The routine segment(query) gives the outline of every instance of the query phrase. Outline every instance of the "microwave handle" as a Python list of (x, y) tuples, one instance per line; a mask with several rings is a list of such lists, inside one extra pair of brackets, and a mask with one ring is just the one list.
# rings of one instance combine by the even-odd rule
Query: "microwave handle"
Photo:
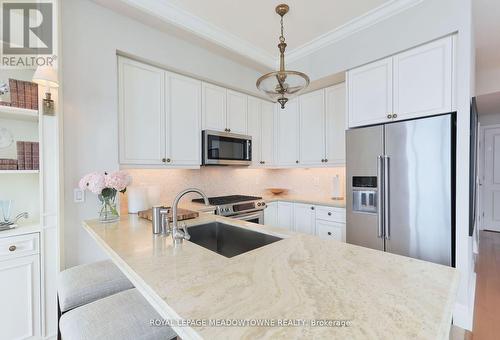
[(251, 159), (251, 140), (247, 140), (246, 143), (246, 149), (247, 147), (246, 156), (246, 160), (250, 161)]

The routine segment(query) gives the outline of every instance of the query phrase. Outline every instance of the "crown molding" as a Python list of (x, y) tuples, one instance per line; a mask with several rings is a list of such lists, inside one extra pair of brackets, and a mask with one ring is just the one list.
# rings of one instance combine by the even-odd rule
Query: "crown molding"
[(173, 25), (209, 41), (246, 57), (270, 68), (274, 68), (276, 61), (276, 57), (264, 50), (244, 40), (239, 37), (216, 26), (180, 8), (165, 1), (151, 0), (122, 0), (123, 3), (161, 19)]
[(334, 29), (288, 52), (286, 56), (287, 60), (287, 63), (292, 63), (317, 51), (327, 46), (343, 39), (353, 34), (370, 27), (397, 14), (423, 2), (423, 0), (392, 0), (377, 7), (364, 14), (353, 19), (345, 24)]
[[(276, 68), (279, 63), (279, 58), (241, 38), (186, 11), (166, 1), (150, 0), (119, 0), (124, 4), (158, 18), (181, 29), (245, 57), (271, 69)], [(287, 63), (292, 63), (320, 50), (325, 47), (393, 16), (423, 2), (423, 0), (391, 0), (350, 21), (345, 24), (318, 37), (294, 49), (287, 51), (286, 56)]]

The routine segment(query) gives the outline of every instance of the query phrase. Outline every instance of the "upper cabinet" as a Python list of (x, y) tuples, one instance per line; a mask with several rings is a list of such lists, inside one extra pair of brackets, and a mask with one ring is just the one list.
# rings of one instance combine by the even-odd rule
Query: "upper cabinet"
[(125, 58), (119, 57), (119, 82), (119, 156), (121, 164), (131, 164), (154, 165), (163, 164), (162, 160), (165, 156), (165, 71), (161, 69)]
[(323, 165), (325, 158), (325, 135), (326, 131), (325, 124), (325, 91), (324, 89), (308, 93), (299, 97), (300, 125), (300, 165)]
[(277, 125), (275, 130), (277, 135), (276, 138), (277, 144), (276, 153), (276, 165), (281, 166), (294, 166), (299, 164), (299, 107), (298, 99), (296, 98), (288, 101), (284, 109), (279, 108), (277, 112)]
[(396, 118), (405, 119), (413, 118), (423, 115), (429, 115), (450, 112), (452, 111), (452, 91), (453, 57), (452, 53), (453, 49), (452, 37), (447, 37), (394, 56), (394, 71), (393, 75), (394, 81), (394, 106), (393, 113), (398, 115)]
[(207, 83), (202, 83), (202, 107), (203, 129), (212, 130), (223, 131), (227, 130), (226, 123), (226, 89), (218, 86)]
[(274, 164), (275, 160), (275, 122), (276, 110), (277, 106), (273, 103), (265, 101), (261, 101), (261, 157), (262, 165), (266, 166), (270, 166)]
[(393, 89), (392, 74), (392, 58), (388, 58), (351, 70), (347, 74), (348, 89), (349, 127), (374, 124), (385, 120), (388, 114), (392, 113), (392, 93)]
[(127, 166), (145, 166), (196, 167), (200, 166), (201, 144), (200, 128), (201, 114), (201, 82), (197, 80), (176, 74), (119, 56), (119, 147), (120, 164)]
[(167, 163), (176, 166), (182, 166), (199, 165), (201, 161), (201, 82), (194, 79), (171, 73), (167, 73), (167, 85), (166, 106), (167, 104), (166, 135)]
[(226, 125), (227, 125), (228, 132), (242, 134), (247, 134), (247, 95), (233, 91), (227, 89), (227, 105), (226, 109), (227, 121)]
[(247, 134), (247, 95), (221, 87), (207, 83), (202, 83), (202, 103), (203, 129), (242, 134)]
[(247, 127), (248, 135), (252, 136), (252, 165), (257, 167), (262, 165), (261, 150), (261, 131), (262, 127), (261, 118), (261, 100), (257, 98), (252, 97), (248, 97)]
[(325, 163), (329, 165), (345, 165), (345, 147), (346, 109), (346, 93), (345, 82), (325, 89), (326, 115), (326, 150)]
[(414, 118), (453, 111), (453, 90), (454, 67), (453, 36), (449, 36), (418, 47), (385, 59), (348, 71), (347, 75), (348, 83), (348, 111), (349, 127), (353, 127), (380, 123), (397, 120)]

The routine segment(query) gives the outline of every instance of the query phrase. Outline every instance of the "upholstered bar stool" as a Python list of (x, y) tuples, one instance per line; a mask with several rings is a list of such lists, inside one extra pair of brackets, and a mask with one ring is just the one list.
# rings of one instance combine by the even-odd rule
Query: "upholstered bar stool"
[(106, 260), (77, 266), (64, 270), (59, 274), (58, 283), (58, 295), (60, 311), (63, 313), (75, 308), (128, 289), (134, 288), (133, 284), (124, 275), (110, 260)]
[(176, 338), (176, 334), (169, 326), (157, 326), (151, 325), (151, 321), (162, 318), (135, 288), (126, 290), (71, 310), (62, 315), (59, 326), (62, 340), (94, 340), (98, 339), (129, 340), (168, 340)]

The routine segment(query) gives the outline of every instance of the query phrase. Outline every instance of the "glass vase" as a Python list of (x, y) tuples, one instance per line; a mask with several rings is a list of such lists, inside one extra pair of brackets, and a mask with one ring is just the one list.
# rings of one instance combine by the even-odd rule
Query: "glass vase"
[(106, 223), (115, 222), (119, 220), (119, 215), (117, 207), (116, 197), (117, 195), (117, 191), (113, 189), (110, 190), (104, 189), (102, 194), (98, 196), (101, 203), (101, 206), (99, 214), (99, 219), (102, 223)]

